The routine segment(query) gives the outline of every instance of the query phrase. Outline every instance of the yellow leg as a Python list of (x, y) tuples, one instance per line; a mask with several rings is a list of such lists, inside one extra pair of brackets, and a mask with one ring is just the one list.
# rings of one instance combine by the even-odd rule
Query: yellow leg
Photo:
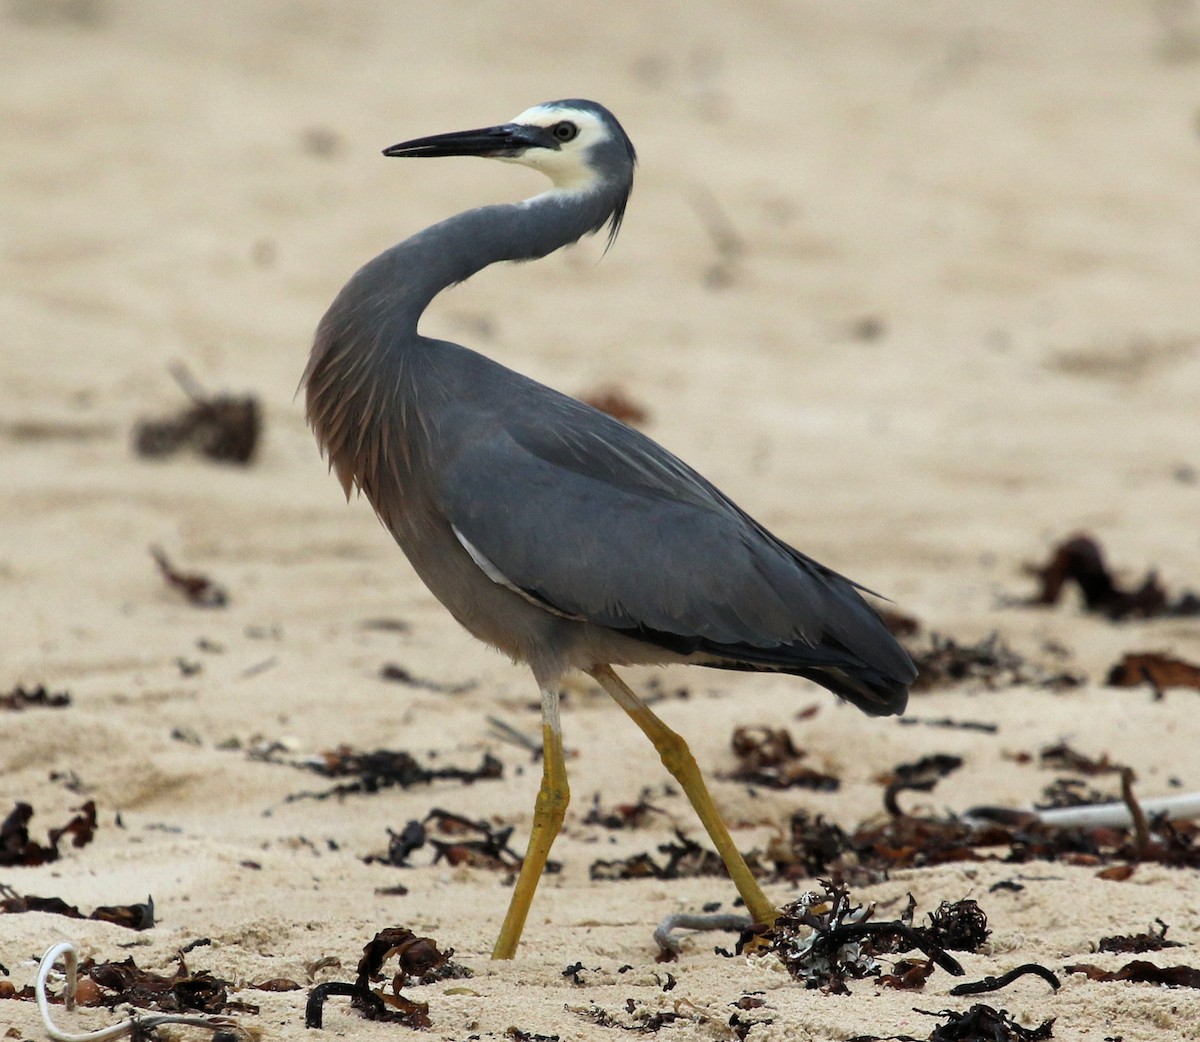
[(755, 880), (742, 856), (735, 846), (711, 797), (697, 765), (684, 739), (665, 725), (608, 666), (600, 666), (590, 671), (590, 675), (614, 698), (652, 742), (667, 769), (682, 787), (723, 861), (731, 878), (756, 923), (771, 923), (776, 918), (777, 912)]
[(558, 713), (558, 693), (556, 689), (543, 688), (543, 776), (535, 804), (529, 844), (500, 933), (492, 952), (492, 959), (510, 959), (514, 957), (536, 889), (553, 843), (560, 829), (569, 801), (569, 792)]

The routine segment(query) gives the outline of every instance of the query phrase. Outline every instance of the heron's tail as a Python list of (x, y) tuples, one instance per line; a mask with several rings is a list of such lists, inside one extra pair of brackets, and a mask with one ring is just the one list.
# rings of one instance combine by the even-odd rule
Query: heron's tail
[[(803, 677), (825, 688), (870, 716), (900, 715), (906, 709), (910, 685), (917, 674), (909, 661), (910, 669), (899, 676), (892, 676), (858, 662), (846, 653), (821, 654), (825, 650), (793, 645), (762, 649), (743, 645), (735, 646), (709, 646), (705, 651), (717, 653), (718, 657), (702, 663), (715, 668), (764, 672), (777, 672)], [(834, 661), (819, 662), (822, 657)]]

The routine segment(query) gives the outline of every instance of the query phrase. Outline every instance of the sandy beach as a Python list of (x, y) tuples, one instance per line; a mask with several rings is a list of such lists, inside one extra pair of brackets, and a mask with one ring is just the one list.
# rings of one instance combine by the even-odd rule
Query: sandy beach
[[(615, 247), (593, 239), (532, 265), (494, 267), (435, 300), (422, 331), (466, 344), (571, 395), (615, 388), (645, 411), (642, 426), (790, 544), (884, 595), (920, 624), (914, 650), (939, 633), (968, 646), (993, 634), (1029, 665), (1024, 678), (942, 684), (912, 695), (909, 724), (866, 717), (801, 679), (694, 669), (630, 670), (627, 678), (690, 743), (741, 849), (768, 858), (800, 809), (849, 831), (885, 816), (882, 777), (934, 753), (963, 760), (931, 790), (900, 795), (906, 814), (940, 820), (982, 804), (1029, 809), (1058, 778), (1118, 799), (1120, 775), (1063, 770), (1039, 754), (1056, 745), (1133, 770), (1140, 799), (1200, 790), (1198, 692), (1107, 685), (1108, 670), (1128, 651), (1153, 651), (1200, 663), (1200, 617), (1110, 619), (1085, 610), (1074, 588), (1055, 606), (1029, 606), (1038, 584), (1026, 571), (1076, 532), (1096, 538), (1120, 584), (1135, 587), (1151, 570), (1172, 597), (1200, 587), (1200, 12), (1188, 2), (925, 4), (720, 2), (607, 5), (267, 2), (182, 5), (135, 0), (9, 0), (0, 6), (0, 598), (0, 695), (44, 687), (70, 704), (0, 711), (0, 819), (23, 801), (37, 844), (92, 800), (95, 837), (42, 864), (0, 866), (4, 895), (56, 897), (82, 911), (154, 900), (151, 930), (37, 911), (0, 915), (0, 982), (25, 990), (50, 944), (72, 939), (85, 957), (171, 974), (178, 958), (227, 982), (239, 1025), (265, 1039), (305, 1039), (304, 998), (314, 983), (352, 979), (364, 945), (387, 926), (431, 937), (474, 975), (402, 990), (430, 1007), (425, 1038), (604, 1040), (639, 1031), (680, 1039), (929, 1038), (939, 1013), (985, 1002), (1062, 1040), (1200, 1038), (1200, 991), (1065, 972), (1082, 963), (1115, 972), (1134, 956), (1096, 951), (1102, 936), (1140, 934), (1161, 919), (1180, 946), (1136, 956), (1162, 966), (1200, 966), (1200, 870), (1143, 860), (1126, 879), (1103, 878), (1113, 860), (975, 860), (897, 869), (850, 890), (882, 920), (969, 897), (987, 913), (990, 936), (977, 951), (956, 953), (970, 981), (1036, 962), (1060, 975), (1060, 990), (1030, 975), (989, 996), (951, 997), (955, 978), (939, 970), (916, 992), (851, 980), (849, 996), (804, 987), (773, 957), (722, 956), (735, 934), (689, 934), (675, 963), (658, 964), (652, 930), (667, 915), (735, 901), (727, 878), (593, 880), (593, 863), (659, 851), (679, 831), (707, 848), (704, 833), (646, 741), (601, 690), (581, 680), (565, 692), (564, 726), (573, 801), (515, 961), (488, 960), (510, 893), (511, 873), (415, 849), (406, 868), (383, 863), (390, 837), (436, 808), (505, 829), (523, 852), (541, 766), (488, 719), (535, 738), (541, 727), (532, 675), (467, 636), (425, 589), (363, 499), (348, 503), (319, 455), (296, 392), (318, 319), (355, 268), (396, 241), (460, 209), (541, 191), (534, 172), (464, 158), (401, 164), (379, 150), (413, 136), (498, 123), (545, 99), (593, 97), (614, 111), (639, 149), (638, 183)], [(217, 464), (192, 451), (150, 460), (133, 451), (136, 424), (188, 405), (171, 367), (182, 365), (207, 392), (254, 396), (262, 408), (262, 439), (249, 465)], [(406, 750), (421, 768), (474, 771), (493, 756), (500, 776), (326, 795), (338, 782), (305, 768), (339, 750)], [(734, 730), (783, 727), (837, 790), (775, 789), (735, 780)], [(197, 607), (159, 573), (149, 548), (227, 591), (224, 607)], [(373, 1041), (405, 1037), (409, 1027), (368, 1020), (331, 998), (324, 1031)], [(0, 998), (0, 1035), (44, 1038), (34, 1002)], [(629, 829), (588, 819), (644, 797), (655, 809)], [(113, 1022), (112, 1009), (57, 1010), (60, 1024), (81, 1031)], [(782, 905), (817, 883), (768, 874), (762, 885)], [(1083, 679), (1060, 689), (1038, 682), (1056, 672)]]

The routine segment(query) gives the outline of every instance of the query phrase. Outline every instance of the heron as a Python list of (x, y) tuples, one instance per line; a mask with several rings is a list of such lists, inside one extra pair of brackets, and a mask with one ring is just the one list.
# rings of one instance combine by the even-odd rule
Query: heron
[(606, 228), (610, 247), (621, 227), (634, 178), (636, 151), (617, 118), (597, 102), (573, 99), (538, 104), (502, 125), (417, 138), (384, 149), (385, 157), (485, 157), (530, 167), (549, 177), (550, 188), (521, 202), (475, 207), (418, 232), (366, 263), (341, 290), (319, 323), (304, 378), (307, 421), (346, 495), (363, 494), (429, 590), (470, 634), (531, 668), (541, 698), (543, 767), (528, 844), (492, 957), (512, 959), (569, 798), (560, 716), (560, 683), (573, 670), (592, 676), (645, 733), (694, 808), (754, 921), (769, 924), (776, 913), (730, 836), (688, 745), (618, 675), (612, 667), (677, 663), (795, 675), (813, 681), (872, 716), (900, 714), (917, 670), (862, 593), (871, 592), (787, 545), (679, 458), (633, 427), (465, 347), (419, 333), (418, 323), (434, 296), (496, 262), (535, 260)]

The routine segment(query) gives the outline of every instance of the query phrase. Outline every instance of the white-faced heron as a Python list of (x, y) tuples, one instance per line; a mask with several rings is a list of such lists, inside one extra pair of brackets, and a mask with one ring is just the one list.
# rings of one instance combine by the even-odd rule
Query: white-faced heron
[(530, 666), (542, 691), (544, 768), (526, 856), (492, 957), (511, 958), (569, 798), (559, 718), (559, 683), (573, 669), (593, 677), (641, 727), (689, 798), (755, 921), (770, 922), (775, 914), (724, 826), (689, 749), (612, 670), (613, 665), (687, 663), (729, 669), (789, 673), (812, 680), (871, 715), (900, 714), (917, 671), (855, 584), (783, 543), (675, 456), (633, 428), (461, 346), (419, 335), (418, 322), (434, 295), (496, 262), (537, 259), (604, 228), (615, 238), (631, 191), (636, 157), (631, 141), (611, 113), (593, 101), (567, 100), (535, 106), (504, 125), (415, 139), (384, 150), (388, 157), (482, 156), (523, 164), (549, 175), (552, 188), (523, 202), (474, 208), (421, 231), (365, 264), (341, 291), (320, 323), (305, 375), (308, 421), (346, 492), (363, 492), (429, 589), (471, 634)]

